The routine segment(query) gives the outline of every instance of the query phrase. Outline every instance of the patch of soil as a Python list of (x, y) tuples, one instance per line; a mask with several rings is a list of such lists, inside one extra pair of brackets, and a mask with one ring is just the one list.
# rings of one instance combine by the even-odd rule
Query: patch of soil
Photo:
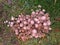
[(4, 5), (1, 1), (0, 6), (0, 21), (2, 17), (4, 20), (7, 18), (7, 13), (4, 9)]
[(0, 43), (0, 45), (3, 45), (3, 43)]
[(11, 39), (11, 44), (15, 45), (19, 45), (18, 40), (14, 38)]
[(59, 21), (60, 21), (60, 18), (57, 18), (54, 20)]
[(4, 8), (4, 5), (1, 1), (0, 6), (0, 36), (2, 37), (3, 34), (5, 30), (4, 23), (3, 24), (4, 20), (6, 20), (7, 16), (6, 10), (5, 12), (3, 6)]
[(60, 29), (59, 28), (55, 28), (55, 32), (60, 32)]
[(2, 39), (3, 37), (3, 45), (7, 45), (8, 43), (14, 45), (19, 45), (18, 41), (13, 33), (9, 31), (10, 32), (5, 33), (7, 32), (4, 33)]
[(4, 29), (0, 27), (0, 37), (2, 37), (4, 30)]

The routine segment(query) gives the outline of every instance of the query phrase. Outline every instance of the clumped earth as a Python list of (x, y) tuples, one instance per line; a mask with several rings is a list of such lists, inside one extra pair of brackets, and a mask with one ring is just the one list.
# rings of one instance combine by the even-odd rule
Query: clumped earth
[[(4, 1), (0, 0), (0, 45), (60, 45), (60, 0), (48, 0), (50, 1), (46, 0), (2, 0)], [(31, 13), (31, 9), (36, 10), (37, 9), (37, 5), (39, 5), (39, 4), (43, 6), (41, 7), (47, 10), (47, 11), (50, 15), (51, 21), (52, 23), (51, 28), (52, 26), (52, 30), (49, 34), (48, 33), (46, 37), (42, 38), (35, 39), (35, 38), (27, 40), (29, 41), (24, 42), (20, 40), (17, 39), (14, 33), (13, 31), (12, 33), (12, 29), (6, 26), (8, 25), (3, 23), (5, 20), (10, 20), (11, 15), (12, 16), (16, 17), (21, 13), (26, 14), (30, 14)]]

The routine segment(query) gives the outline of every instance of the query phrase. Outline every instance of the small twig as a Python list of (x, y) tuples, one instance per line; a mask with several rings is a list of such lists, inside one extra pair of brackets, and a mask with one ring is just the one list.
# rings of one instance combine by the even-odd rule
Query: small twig
[(54, 2), (54, 6), (56, 4), (57, 0), (55, 0)]

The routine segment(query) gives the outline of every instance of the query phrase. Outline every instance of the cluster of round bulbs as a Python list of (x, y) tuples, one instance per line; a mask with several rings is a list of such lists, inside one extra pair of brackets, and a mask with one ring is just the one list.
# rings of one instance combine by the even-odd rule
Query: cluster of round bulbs
[(50, 24), (51, 26), (50, 18), (48, 13), (47, 12), (46, 14), (44, 9), (42, 10), (40, 10), (32, 11), (31, 15), (26, 15), (20, 14), (17, 18), (12, 16), (10, 21), (8, 22), (8, 26), (10, 26), (13, 30), (18, 38), (24, 41), (26, 41), (26, 40), (34, 37), (35, 38), (41, 38), (46, 36), (45, 32), (46, 33), (49, 33), (49, 30), (51, 30)]

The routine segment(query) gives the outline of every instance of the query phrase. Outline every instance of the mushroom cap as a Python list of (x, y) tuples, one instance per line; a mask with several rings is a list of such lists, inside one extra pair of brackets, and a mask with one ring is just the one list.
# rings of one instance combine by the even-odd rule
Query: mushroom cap
[[(25, 15), (21, 13), (21, 15), (20, 15), (16, 18), (12, 16), (11, 19), (12, 20), (8, 22), (9, 25), (7, 26), (11, 26), (10, 27), (15, 29), (12, 29), (16, 32), (15, 33), (18, 37), (19, 38), (24, 41), (25, 41), (29, 38), (34, 38), (32, 37), (37, 38), (39, 38), (37, 37), (41, 38), (45, 36), (47, 34), (44, 34), (49, 32), (50, 29), (51, 31), (51, 26), (50, 28), (51, 23), (50, 18), (48, 13), (45, 13), (45, 9), (41, 10), (42, 9), (39, 9), (35, 11), (32, 11), (31, 15)], [(38, 7), (39, 8), (41, 8), (40, 4)], [(6, 20), (5, 24), (7, 22)]]
[(35, 15), (35, 11), (34, 12), (33, 10), (32, 15)]
[(38, 28), (39, 25), (37, 24), (35, 24), (35, 28)]
[(45, 22), (44, 21), (43, 26), (47, 26), (47, 23)]
[(47, 25), (51, 25), (51, 23), (49, 19), (47, 22)]
[(23, 23), (20, 23), (20, 27), (23, 27)]
[(14, 18), (15, 17), (11, 16), (11, 20), (14, 20)]
[(34, 29), (32, 31), (33, 34), (37, 33), (37, 31), (38, 30)]
[(33, 20), (29, 21), (32, 23), (30, 24), (34, 24), (34, 21)]
[(41, 19), (42, 20), (46, 20), (46, 16), (42, 16)]

